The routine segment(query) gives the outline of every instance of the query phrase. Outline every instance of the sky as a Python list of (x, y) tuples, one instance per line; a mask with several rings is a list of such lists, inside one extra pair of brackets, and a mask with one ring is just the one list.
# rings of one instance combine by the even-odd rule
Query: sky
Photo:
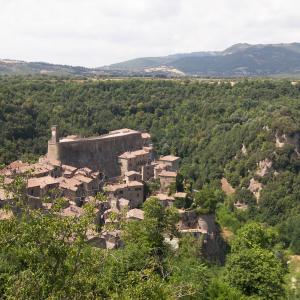
[(300, 42), (300, 0), (295, 0), (0, 0), (0, 59), (15, 59), (29, 61), (43, 61), (53, 63), (97, 67), (134, 58), (148, 56), (158, 56), (179, 53), (222, 50), (234, 44), (244, 42), (253, 44), (260, 43), (279, 43)]

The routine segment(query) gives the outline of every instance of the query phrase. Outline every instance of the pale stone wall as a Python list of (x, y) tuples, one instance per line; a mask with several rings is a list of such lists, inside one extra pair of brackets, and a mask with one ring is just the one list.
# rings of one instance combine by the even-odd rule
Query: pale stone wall
[(120, 175), (120, 167), (118, 163), (118, 156), (127, 151), (134, 151), (142, 148), (143, 144), (141, 133), (136, 131), (131, 132), (123, 135), (109, 136), (94, 138), (78, 139), (65, 141), (61, 141), (55, 144), (51, 140), (48, 144), (48, 152), (47, 157), (50, 159), (55, 159), (59, 160), (64, 164), (80, 168), (87, 167), (95, 171), (99, 170), (105, 174), (108, 178), (115, 177)]

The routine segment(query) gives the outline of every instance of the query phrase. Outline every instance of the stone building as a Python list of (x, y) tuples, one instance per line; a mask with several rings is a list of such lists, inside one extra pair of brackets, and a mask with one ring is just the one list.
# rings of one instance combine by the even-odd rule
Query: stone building
[(159, 194), (154, 195), (154, 197), (158, 199), (160, 203), (163, 207), (169, 207), (174, 205), (175, 199), (173, 196), (170, 196), (166, 194), (159, 193)]
[(131, 208), (135, 208), (139, 206), (143, 203), (144, 197), (144, 187), (143, 183), (135, 181), (131, 181), (131, 182), (120, 184), (109, 185), (105, 187), (105, 191), (107, 192), (109, 199), (114, 200), (112, 199), (117, 199), (124, 198), (128, 200), (129, 200), (129, 205)]
[(68, 199), (73, 201), (79, 205), (80, 205), (85, 197), (85, 193), (83, 183), (77, 179), (75, 178), (71, 178), (65, 179), (67, 178), (62, 178), (59, 184), (59, 187), (62, 192), (62, 195)]
[(121, 172), (121, 176), (124, 176), (126, 172), (132, 171), (141, 172), (143, 166), (152, 164), (151, 163), (151, 152), (147, 149), (141, 149), (136, 151), (130, 152), (126, 152), (117, 157), (120, 165)]
[(126, 215), (126, 219), (129, 220), (136, 220), (140, 221), (144, 219), (144, 211), (140, 209), (135, 208), (130, 210), (129, 210)]
[(148, 181), (152, 178), (154, 178), (154, 165), (152, 162), (151, 164), (143, 165), (141, 168), (141, 173), (143, 182), (144, 181)]
[(177, 172), (179, 167), (180, 159), (180, 157), (178, 157), (171, 155), (167, 155), (169, 156), (164, 156), (160, 157), (159, 161), (157, 162), (161, 165), (166, 167), (164, 168), (168, 171)]
[(48, 149), (47, 158), (51, 160), (57, 160), (61, 161), (63, 165), (69, 165), (78, 168), (82, 168), (87, 167), (95, 171), (101, 170), (109, 178), (120, 176), (120, 171), (118, 163), (118, 156), (123, 153), (136, 151), (143, 148), (144, 145), (148, 144), (148, 137), (143, 137), (141, 132), (129, 129), (124, 129), (116, 130), (100, 136), (84, 138), (76, 136), (70, 136), (63, 138), (59, 138), (58, 126), (51, 126), (51, 138), (48, 143)]
[(139, 172), (133, 171), (127, 171), (129, 172), (125, 172), (125, 182), (128, 183), (132, 181), (140, 181), (142, 180), (142, 176)]
[(172, 183), (176, 183), (177, 173), (175, 172), (170, 171), (166, 171), (164, 170), (159, 174), (160, 182), (160, 190), (163, 192), (168, 192), (169, 190), (169, 188)]
[(30, 178), (28, 179), (27, 184), (27, 195), (31, 198), (41, 198), (47, 196), (56, 196), (50, 192), (54, 190), (59, 188), (59, 181), (56, 179), (50, 176), (44, 176), (46, 177)]

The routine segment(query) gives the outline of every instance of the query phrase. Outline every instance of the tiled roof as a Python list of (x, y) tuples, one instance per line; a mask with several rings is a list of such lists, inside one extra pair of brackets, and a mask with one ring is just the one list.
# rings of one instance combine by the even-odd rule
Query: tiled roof
[(152, 136), (148, 133), (146, 132), (141, 134), (143, 139), (150, 139), (151, 137)]
[(48, 185), (58, 184), (58, 180), (50, 176), (44, 176), (46, 177), (34, 178), (29, 178), (27, 183), (27, 187), (30, 188), (34, 187), (38, 187), (42, 188)]
[(133, 209), (132, 209), (127, 212), (126, 217), (129, 218), (133, 218), (143, 220), (144, 218), (144, 211), (140, 209), (135, 209), (137, 208)]
[(86, 176), (79, 174), (78, 174), (74, 176), (74, 178), (80, 181), (85, 183), (89, 183), (93, 181), (93, 178), (90, 178)]
[(177, 173), (175, 172), (167, 171), (163, 170), (159, 175), (161, 177), (174, 177), (174, 179), (177, 175)]
[(167, 156), (160, 157), (160, 159), (158, 160), (163, 161), (168, 161), (172, 162), (180, 159), (180, 157), (175, 156), (171, 155), (167, 155)]
[(174, 197), (170, 196), (169, 196), (166, 194), (159, 193), (159, 194), (153, 196), (159, 199), (161, 201), (175, 201)]
[(125, 172), (125, 176), (139, 175), (142, 175), (138, 172), (134, 171), (127, 171), (129, 172)]
[(128, 187), (142, 187), (143, 185), (143, 183), (136, 181), (132, 181), (126, 184), (125, 183), (121, 184), (116, 184), (108, 185), (104, 188), (108, 191), (112, 192), (116, 191), (120, 189), (124, 189)]
[(63, 216), (75, 217), (79, 217), (83, 215), (84, 213), (84, 209), (80, 207), (74, 205), (70, 205), (70, 206), (62, 210), (63, 211), (59, 214)]
[(140, 156), (148, 155), (149, 153), (149, 151), (144, 149), (139, 149), (141, 150), (137, 150), (132, 152), (126, 152), (120, 155), (119, 158), (127, 159), (134, 158)]

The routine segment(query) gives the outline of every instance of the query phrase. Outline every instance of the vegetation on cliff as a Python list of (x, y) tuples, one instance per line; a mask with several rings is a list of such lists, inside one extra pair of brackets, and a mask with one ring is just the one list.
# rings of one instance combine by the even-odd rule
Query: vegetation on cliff
[[(56, 299), (65, 297), (61, 293), (68, 291), (75, 299), (94, 296), (127, 299), (177, 299), (185, 291), (183, 299), (284, 299), (286, 293), (290, 299), (297, 299), (300, 290), (283, 281), (288, 268), (285, 253), (300, 254), (300, 203), (299, 199), (300, 173), (299, 139), (300, 127), (300, 87), (287, 81), (255, 80), (243, 80), (234, 85), (223, 82), (219, 84), (192, 80), (179, 81), (159, 80), (77, 80), (66, 78), (44, 77), (1, 77), (0, 82), (0, 163), (4, 164), (16, 159), (34, 160), (46, 151), (50, 125), (58, 124), (62, 135), (78, 133), (84, 136), (101, 134), (114, 129), (125, 127), (148, 131), (159, 154), (166, 154), (170, 152), (183, 158), (181, 169), (183, 187), (194, 193), (194, 202), (188, 204), (199, 212), (215, 212), (221, 228), (232, 231), (236, 236), (228, 240), (231, 251), (224, 269), (212, 268), (199, 253), (196, 241), (184, 241), (178, 252), (174, 253), (163, 243), (161, 233), (171, 228), (170, 223), (164, 221), (166, 217), (153, 202), (143, 226), (132, 223), (127, 229), (127, 251), (118, 251), (112, 255), (81, 245), (78, 265), (86, 262), (86, 267), (76, 267), (75, 281), (66, 289), (76, 261), (72, 260), (78, 249), (66, 241), (47, 242), (54, 235), (58, 236), (64, 231), (72, 236), (76, 227), (69, 228), (68, 224), (52, 215), (44, 216), (32, 212), (25, 218), (16, 218), (0, 224), (1, 247), (0, 281), (2, 292), (9, 299), (47, 298)], [(220, 181), (224, 176), (235, 190), (234, 194), (225, 196), (220, 189)], [(59, 286), (52, 288), (51, 269), (58, 263), (62, 265), (57, 269), (62, 280), (56, 282)], [(45, 287), (40, 290), (43, 295), (34, 295), (30, 281)], [(89, 282), (82, 282), (83, 278), (81, 272), (86, 272)], [(45, 250), (40, 257), (37, 250), (41, 244)], [(245, 205), (245, 209), (236, 209), (236, 202)], [(80, 285), (86, 288), (81, 294), (76, 294)], [(40, 229), (46, 226), (50, 227), (43, 236)], [(44, 275), (40, 277), (39, 270), (46, 269)], [(20, 289), (13, 289), (16, 282), (20, 285)], [(61, 255), (62, 261), (55, 262)]]

